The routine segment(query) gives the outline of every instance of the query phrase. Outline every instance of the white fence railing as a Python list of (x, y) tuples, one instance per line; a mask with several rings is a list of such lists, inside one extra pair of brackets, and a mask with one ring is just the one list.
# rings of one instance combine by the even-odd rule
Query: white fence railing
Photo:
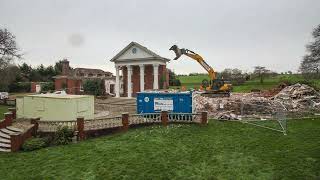
[(155, 123), (161, 123), (161, 114), (159, 113), (148, 113), (144, 114), (138, 114), (130, 115), (129, 118), (129, 125), (138, 124)]
[(116, 116), (118, 117), (112, 117), (97, 119), (89, 120), (85, 120), (84, 123), (84, 129), (85, 131), (92, 130), (106, 129), (120, 127), (122, 126), (122, 117), (120, 116)]
[(72, 130), (76, 130), (77, 128), (77, 122), (75, 121), (41, 121), (41, 120), (37, 123), (39, 123), (39, 127), (38, 130), (42, 132), (55, 132), (59, 129), (57, 128), (66, 127), (67, 127)]
[[(165, 113), (166, 120), (162, 118), (164, 114), (158, 113), (146, 113), (144, 114), (131, 114), (133, 115), (126, 114), (128, 125), (150, 124), (157, 123), (165, 123), (162, 121), (166, 121), (166, 123), (176, 122), (179, 123), (201, 123), (201, 119), (202, 117), (201, 113)], [(97, 130), (115, 128), (124, 127), (124, 116), (117, 116), (115, 117), (110, 117), (98, 118), (90, 120), (82, 120), (82, 128), (84, 131)], [(39, 131), (44, 132), (56, 132), (59, 127), (63, 127), (65, 126), (73, 130), (78, 130), (78, 126), (77, 121), (39, 121)]]
[(201, 119), (201, 114), (199, 113), (188, 114), (184, 113), (171, 113), (169, 114), (168, 115), (168, 121), (171, 122), (178, 122), (193, 123), (193, 122), (200, 123)]

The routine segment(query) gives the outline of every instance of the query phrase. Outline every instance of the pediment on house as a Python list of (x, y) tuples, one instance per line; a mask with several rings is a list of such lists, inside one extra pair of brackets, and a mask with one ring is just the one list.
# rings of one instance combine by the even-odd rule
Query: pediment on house
[(154, 59), (161, 60), (166, 62), (170, 61), (169, 59), (162, 57), (145, 47), (136, 42), (132, 42), (128, 45), (115, 56), (109, 61), (114, 62), (121, 62), (128, 61), (141, 60)]

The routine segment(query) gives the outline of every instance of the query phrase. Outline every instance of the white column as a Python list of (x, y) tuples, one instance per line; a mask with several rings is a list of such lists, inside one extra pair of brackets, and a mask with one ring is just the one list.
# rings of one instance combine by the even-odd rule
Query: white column
[(144, 91), (144, 83), (145, 85), (144, 80), (144, 65), (142, 64), (143, 65), (139, 65), (140, 69), (140, 92)]
[(159, 89), (159, 85), (158, 87), (159, 84), (158, 79), (158, 72), (159, 64), (153, 64), (153, 72), (154, 78), (153, 85), (153, 89)]
[(131, 79), (132, 75), (132, 67), (131, 65), (127, 65), (127, 76), (128, 74), (127, 81), (127, 86), (128, 88), (127, 90), (128, 96), (126, 96), (131, 98), (132, 96), (132, 77)]
[(116, 97), (120, 97), (120, 83), (119, 70), (119, 66), (114, 67), (116, 68), (116, 82), (115, 87)]

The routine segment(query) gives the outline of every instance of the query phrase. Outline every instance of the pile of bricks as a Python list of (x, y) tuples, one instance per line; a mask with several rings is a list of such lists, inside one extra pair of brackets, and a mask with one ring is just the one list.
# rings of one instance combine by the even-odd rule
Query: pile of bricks
[(205, 97), (200, 94), (195, 94), (193, 98), (194, 102), (194, 109), (196, 112), (201, 111), (208, 111), (210, 117), (217, 119), (240, 119), (244, 116), (256, 116), (266, 118), (264, 117), (269, 116), (275, 112), (278, 107), (278, 105), (271, 100), (267, 98), (258, 96), (254, 93), (235, 93), (230, 96), (231, 97), (211, 98)]
[(285, 107), (288, 111), (294, 111), (292, 112), (299, 111), (306, 111), (313, 110), (320, 111), (320, 93), (318, 92), (313, 88), (307, 85), (297, 83), (297, 84), (290, 86), (287, 87), (283, 89), (276, 95), (272, 98), (272, 100), (281, 102)]
[(194, 102), (194, 108), (195, 112), (208, 111), (208, 115), (212, 118), (219, 119), (232, 119), (236, 120), (240, 119), (244, 117), (254, 117), (260, 119), (272, 118), (272, 116), (283, 111), (284, 112), (299, 112), (303, 111), (306, 112), (315, 110), (320, 112), (320, 94), (316, 90), (309, 86), (302, 84), (296, 84), (291, 86), (286, 87), (277, 94), (271, 98), (260, 96), (256, 93), (233, 93), (230, 97), (212, 98), (201, 96), (201, 94), (194, 94), (193, 100)]

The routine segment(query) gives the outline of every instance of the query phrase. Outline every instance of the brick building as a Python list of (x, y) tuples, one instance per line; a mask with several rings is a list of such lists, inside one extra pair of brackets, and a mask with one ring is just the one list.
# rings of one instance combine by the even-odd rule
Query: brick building
[(91, 79), (101, 79), (105, 80), (106, 79), (115, 78), (112, 74), (111, 72), (106, 72), (100, 69), (79, 68), (71, 69), (69, 65), (69, 61), (65, 59), (65, 60), (62, 61), (62, 74), (54, 77), (55, 79), (55, 89), (56, 91), (65, 90), (69, 94), (81, 94), (82, 86), (84, 80)]
[[(116, 73), (116, 82), (115, 87), (116, 97), (124, 96), (129, 97), (135, 96), (137, 92), (139, 92), (150, 89), (164, 89), (168, 88), (169, 84), (169, 74), (166, 67), (166, 63), (170, 61), (169, 59), (160, 56), (155, 53), (147, 48), (135, 42), (132, 42), (122, 50), (114, 57), (110, 61), (115, 63)], [(123, 94), (120, 94), (120, 69), (122, 72), (123, 90)]]

